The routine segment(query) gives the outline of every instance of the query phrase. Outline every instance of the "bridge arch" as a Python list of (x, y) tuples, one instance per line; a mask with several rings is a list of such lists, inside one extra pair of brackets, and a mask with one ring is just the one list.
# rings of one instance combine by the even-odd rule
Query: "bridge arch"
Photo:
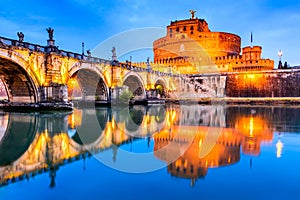
[(123, 81), (123, 86), (128, 86), (128, 88), (133, 94), (135, 99), (145, 99), (146, 97), (146, 93), (145, 86), (144, 82), (142, 78), (138, 73), (134, 72), (129, 72), (124, 76)]
[(156, 79), (155, 82), (154, 86), (156, 91), (156, 93), (160, 95), (160, 97), (166, 97), (168, 92), (168, 86), (166, 80), (163, 78), (160, 77)]
[(107, 82), (105, 77), (99, 69), (90, 65), (90, 64), (81, 63), (77, 63), (69, 70), (69, 74), (67, 82), (68, 87), (69, 99), (74, 100), (80, 100), (89, 101), (102, 100), (107, 101), (109, 97), (109, 90)]
[(19, 54), (15, 52), (8, 51), (4, 54), (3, 49), (0, 53), (0, 78), (2, 81), (6, 91), (7, 95), (8, 101), (12, 102), (23, 103), (35, 103), (39, 101), (38, 89), (41, 85), (39, 80), (31, 67), (25, 59)]

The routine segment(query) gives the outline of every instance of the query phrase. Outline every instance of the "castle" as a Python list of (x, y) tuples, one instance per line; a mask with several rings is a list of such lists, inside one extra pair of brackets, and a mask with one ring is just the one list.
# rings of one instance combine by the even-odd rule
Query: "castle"
[(241, 49), (241, 39), (238, 35), (222, 32), (213, 32), (209, 30), (208, 23), (203, 19), (199, 19), (194, 17), (195, 11), (190, 10), (192, 15), (190, 19), (171, 21), (170, 25), (167, 26), (167, 35), (153, 42), (154, 62), (153, 69), (162, 71), (165, 68), (169, 68), (173, 73), (186, 74), (196, 74), (218, 72), (254, 71), (270, 70), (274, 69), (274, 60), (266, 59), (261, 58), (262, 50), (262, 46), (248, 46)]

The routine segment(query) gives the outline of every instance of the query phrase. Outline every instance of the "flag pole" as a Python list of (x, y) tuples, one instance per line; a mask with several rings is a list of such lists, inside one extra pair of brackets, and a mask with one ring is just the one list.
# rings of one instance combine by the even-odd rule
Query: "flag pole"
[(251, 49), (253, 46), (253, 33), (251, 31)]

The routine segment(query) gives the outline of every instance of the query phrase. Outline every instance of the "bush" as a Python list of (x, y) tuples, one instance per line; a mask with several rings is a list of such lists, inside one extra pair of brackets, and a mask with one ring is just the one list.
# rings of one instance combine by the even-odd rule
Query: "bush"
[(122, 92), (121, 93), (118, 98), (118, 100), (122, 102), (127, 103), (134, 97), (132, 92), (127, 89), (128, 88), (123, 88)]

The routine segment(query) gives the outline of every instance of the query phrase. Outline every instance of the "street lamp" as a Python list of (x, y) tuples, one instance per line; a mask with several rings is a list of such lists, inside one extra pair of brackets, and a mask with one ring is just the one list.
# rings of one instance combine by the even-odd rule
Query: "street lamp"
[(280, 49), (278, 53), (279, 60), (278, 69), (282, 69), (283, 68), (281, 60), (282, 55), (283, 57), (283, 53)]
[(279, 61), (281, 61), (281, 57), (283, 56), (283, 53), (280, 49), (278, 53)]

